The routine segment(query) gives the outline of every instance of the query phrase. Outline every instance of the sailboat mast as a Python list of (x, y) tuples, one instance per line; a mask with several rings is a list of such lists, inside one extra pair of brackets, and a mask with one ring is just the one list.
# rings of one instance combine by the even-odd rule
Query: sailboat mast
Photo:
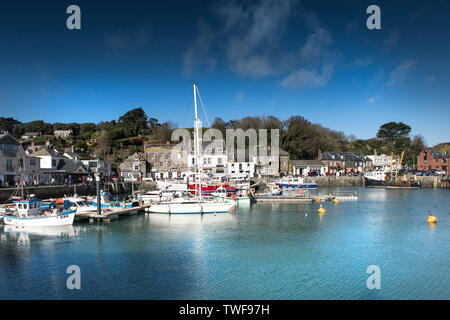
[(195, 124), (194, 141), (196, 145), (195, 152), (197, 160), (198, 178), (198, 185), (199, 195), (200, 201), (202, 198), (202, 188), (201, 184), (202, 170), (202, 161), (200, 151), (200, 132), (199, 134), (200, 126), (200, 120), (198, 119), (197, 100), (196, 96), (197, 94), (197, 86), (195, 82), (193, 85), (194, 95), (195, 117)]

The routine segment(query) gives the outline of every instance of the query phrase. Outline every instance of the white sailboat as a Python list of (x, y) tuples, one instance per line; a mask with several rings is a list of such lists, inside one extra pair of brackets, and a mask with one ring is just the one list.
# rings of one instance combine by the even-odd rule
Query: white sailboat
[(202, 173), (203, 169), (202, 166), (203, 162), (202, 153), (200, 149), (201, 144), (200, 139), (200, 119), (198, 118), (197, 103), (197, 87), (195, 83), (193, 84), (194, 94), (195, 120), (194, 141), (194, 147), (197, 160), (197, 172), (195, 184), (195, 190), (198, 197), (196, 200), (182, 200), (178, 201), (161, 203), (153, 205), (149, 208), (149, 212), (154, 213), (185, 214), (199, 214), (222, 213), (228, 212), (234, 205), (234, 203), (222, 203), (215, 201), (205, 201), (202, 197), (201, 187), (202, 179)]

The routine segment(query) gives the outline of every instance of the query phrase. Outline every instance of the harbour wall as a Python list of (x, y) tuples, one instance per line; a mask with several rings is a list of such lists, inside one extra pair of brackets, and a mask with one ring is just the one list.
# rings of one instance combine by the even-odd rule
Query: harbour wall
[[(64, 185), (59, 185), (57, 186), (47, 186), (27, 187), (28, 193), (33, 194), (38, 198), (43, 199), (55, 198), (72, 195), (76, 192), (76, 194), (85, 196), (90, 195), (96, 195), (96, 189), (95, 185), (78, 185), (74, 186)], [(0, 203), (3, 203), (8, 200), (11, 195), (15, 192), (15, 188), (2, 188), (0, 191)], [(18, 195), (20, 196), (20, 191)]]
[[(359, 186), (363, 187), (365, 184), (364, 178), (361, 176), (338, 176), (340, 177), (332, 176), (321, 176), (317, 177), (305, 177), (304, 180), (305, 183), (310, 183), (315, 182), (319, 187), (346, 187)], [(440, 188), (444, 186), (440, 182), (445, 177), (433, 176), (416, 176), (417, 180), (420, 181), (423, 188)], [(262, 181), (266, 184), (279, 179), (269, 179)], [(407, 180), (411, 177), (407, 176)]]
[[(76, 194), (80, 196), (96, 195), (96, 184), (87, 185), (89, 184), (80, 184), (78, 185), (66, 185), (27, 187), (28, 193), (33, 194), (40, 199), (58, 198), (66, 195), (68, 196)], [(145, 182), (135, 183), (133, 187), (130, 183), (125, 183), (121, 182), (119, 183), (105, 183), (101, 188), (114, 194), (119, 194), (130, 193), (132, 189), (137, 190), (149, 191), (155, 189), (155, 183), (151, 182)], [(3, 203), (8, 200), (11, 195), (15, 192), (16, 188), (0, 188), (0, 203)]]
[[(75, 193), (81, 196), (96, 195), (96, 190), (95, 183), (91, 185), (70, 185), (49, 186), (27, 187), (29, 194), (35, 194), (37, 198), (45, 199), (61, 197), (65, 195), (72, 195)], [(351, 187), (364, 186), (364, 178), (360, 176), (322, 176), (320, 177), (305, 177), (304, 180), (307, 183), (313, 182), (317, 183), (318, 187)], [(155, 182), (140, 182), (133, 185), (132, 187), (131, 183), (107, 183), (101, 188), (116, 194), (130, 193), (132, 189), (137, 190), (148, 191), (155, 190), (156, 186)], [(449, 187), (440, 181), (442, 180), (446, 181), (444, 177), (428, 176), (418, 176), (417, 180), (421, 182), (423, 188), (434, 188)], [(0, 203), (4, 203), (14, 192), (16, 188), (0, 188)], [(268, 183), (272, 183), (275, 179), (265, 179), (259, 182), (259, 187), (265, 187), (264, 185)], [(256, 184), (258, 181), (251, 180)]]

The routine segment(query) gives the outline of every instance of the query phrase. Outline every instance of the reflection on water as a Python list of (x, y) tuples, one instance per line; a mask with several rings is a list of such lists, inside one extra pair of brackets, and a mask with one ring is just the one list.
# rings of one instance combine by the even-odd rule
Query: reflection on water
[[(333, 203), (321, 202), (327, 213), (318, 214), (319, 203), (265, 203), (238, 207), (229, 214), (187, 215), (145, 214), (121, 218), (108, 224), (78, 223), (71, 227), (38, 230), (20, 229), (9, 226), (0, 226), (0, 298), (85, 299), (360, 299), (449, 299), (450, 286), (449, 227), (450, 196), (447, 190), (392, 190), (349, 188), (338, 191), (358, 191), (359, 201)], [(66, 268), (72, 264), (79, 265), (82, 271), (82, 291), (68, 291), (65, 285), (67, 279)], [(366, 267), (373, 264), (380, 266), (382, 275), (382, 290), (368, 290), (366, 286)], [(428, 209), (439, 218), (437, 225), (426, 223)], [(336, 190), (323, 189), (321, 193), (331, 193)]]
[(21, 226), (5, 225), (4, 230), (5, 233), (16, 234), (24, 234), (28, 235), (29, 234), (45, 236), (75, 236), (75, 230), (73, 226), (66, 226), (44, 227), (25, 227)]

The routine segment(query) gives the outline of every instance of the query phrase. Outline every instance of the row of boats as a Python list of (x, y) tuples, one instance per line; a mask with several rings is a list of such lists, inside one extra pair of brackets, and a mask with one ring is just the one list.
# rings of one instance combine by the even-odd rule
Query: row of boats
[[(197, 186), (174, 182), (162, 181), (157, 184), (157, 190), (145, 192), (135, 191), (128, 200), (116, 201), (110, 193), (102, 190), (100, 194), (101, 201), (100, 208), (102, 214), (117, 210), (136, 207), (151, 204), (146, 210), (151, 213), (182, 214), (195, 214), (226, 213), (235, 206), (249, 204), (255, 200), (255, 189), (250, 187), (250, 181), (232, 184), (228, 183), (204, 184)], [(38, 199), (33, 195), (23, 195), (26, 188), (22, 184), (17, 187), (21, 189), (21, 196), (11, 196), (11, 203), (0, 206), (0, 218), (6, 225), (27, 226), (54, 226), (71, 225), (78, 216), (98, 213), (97, 197), (66, 196), (62, 198), (44, 200)], [(302, 178), (285, 178), (276, 182), (263, 192), (257, 194), (263, 196), (279, 196), (284, 191), (311, 189), (317, 188), (316, 184), (305, 184)]]

